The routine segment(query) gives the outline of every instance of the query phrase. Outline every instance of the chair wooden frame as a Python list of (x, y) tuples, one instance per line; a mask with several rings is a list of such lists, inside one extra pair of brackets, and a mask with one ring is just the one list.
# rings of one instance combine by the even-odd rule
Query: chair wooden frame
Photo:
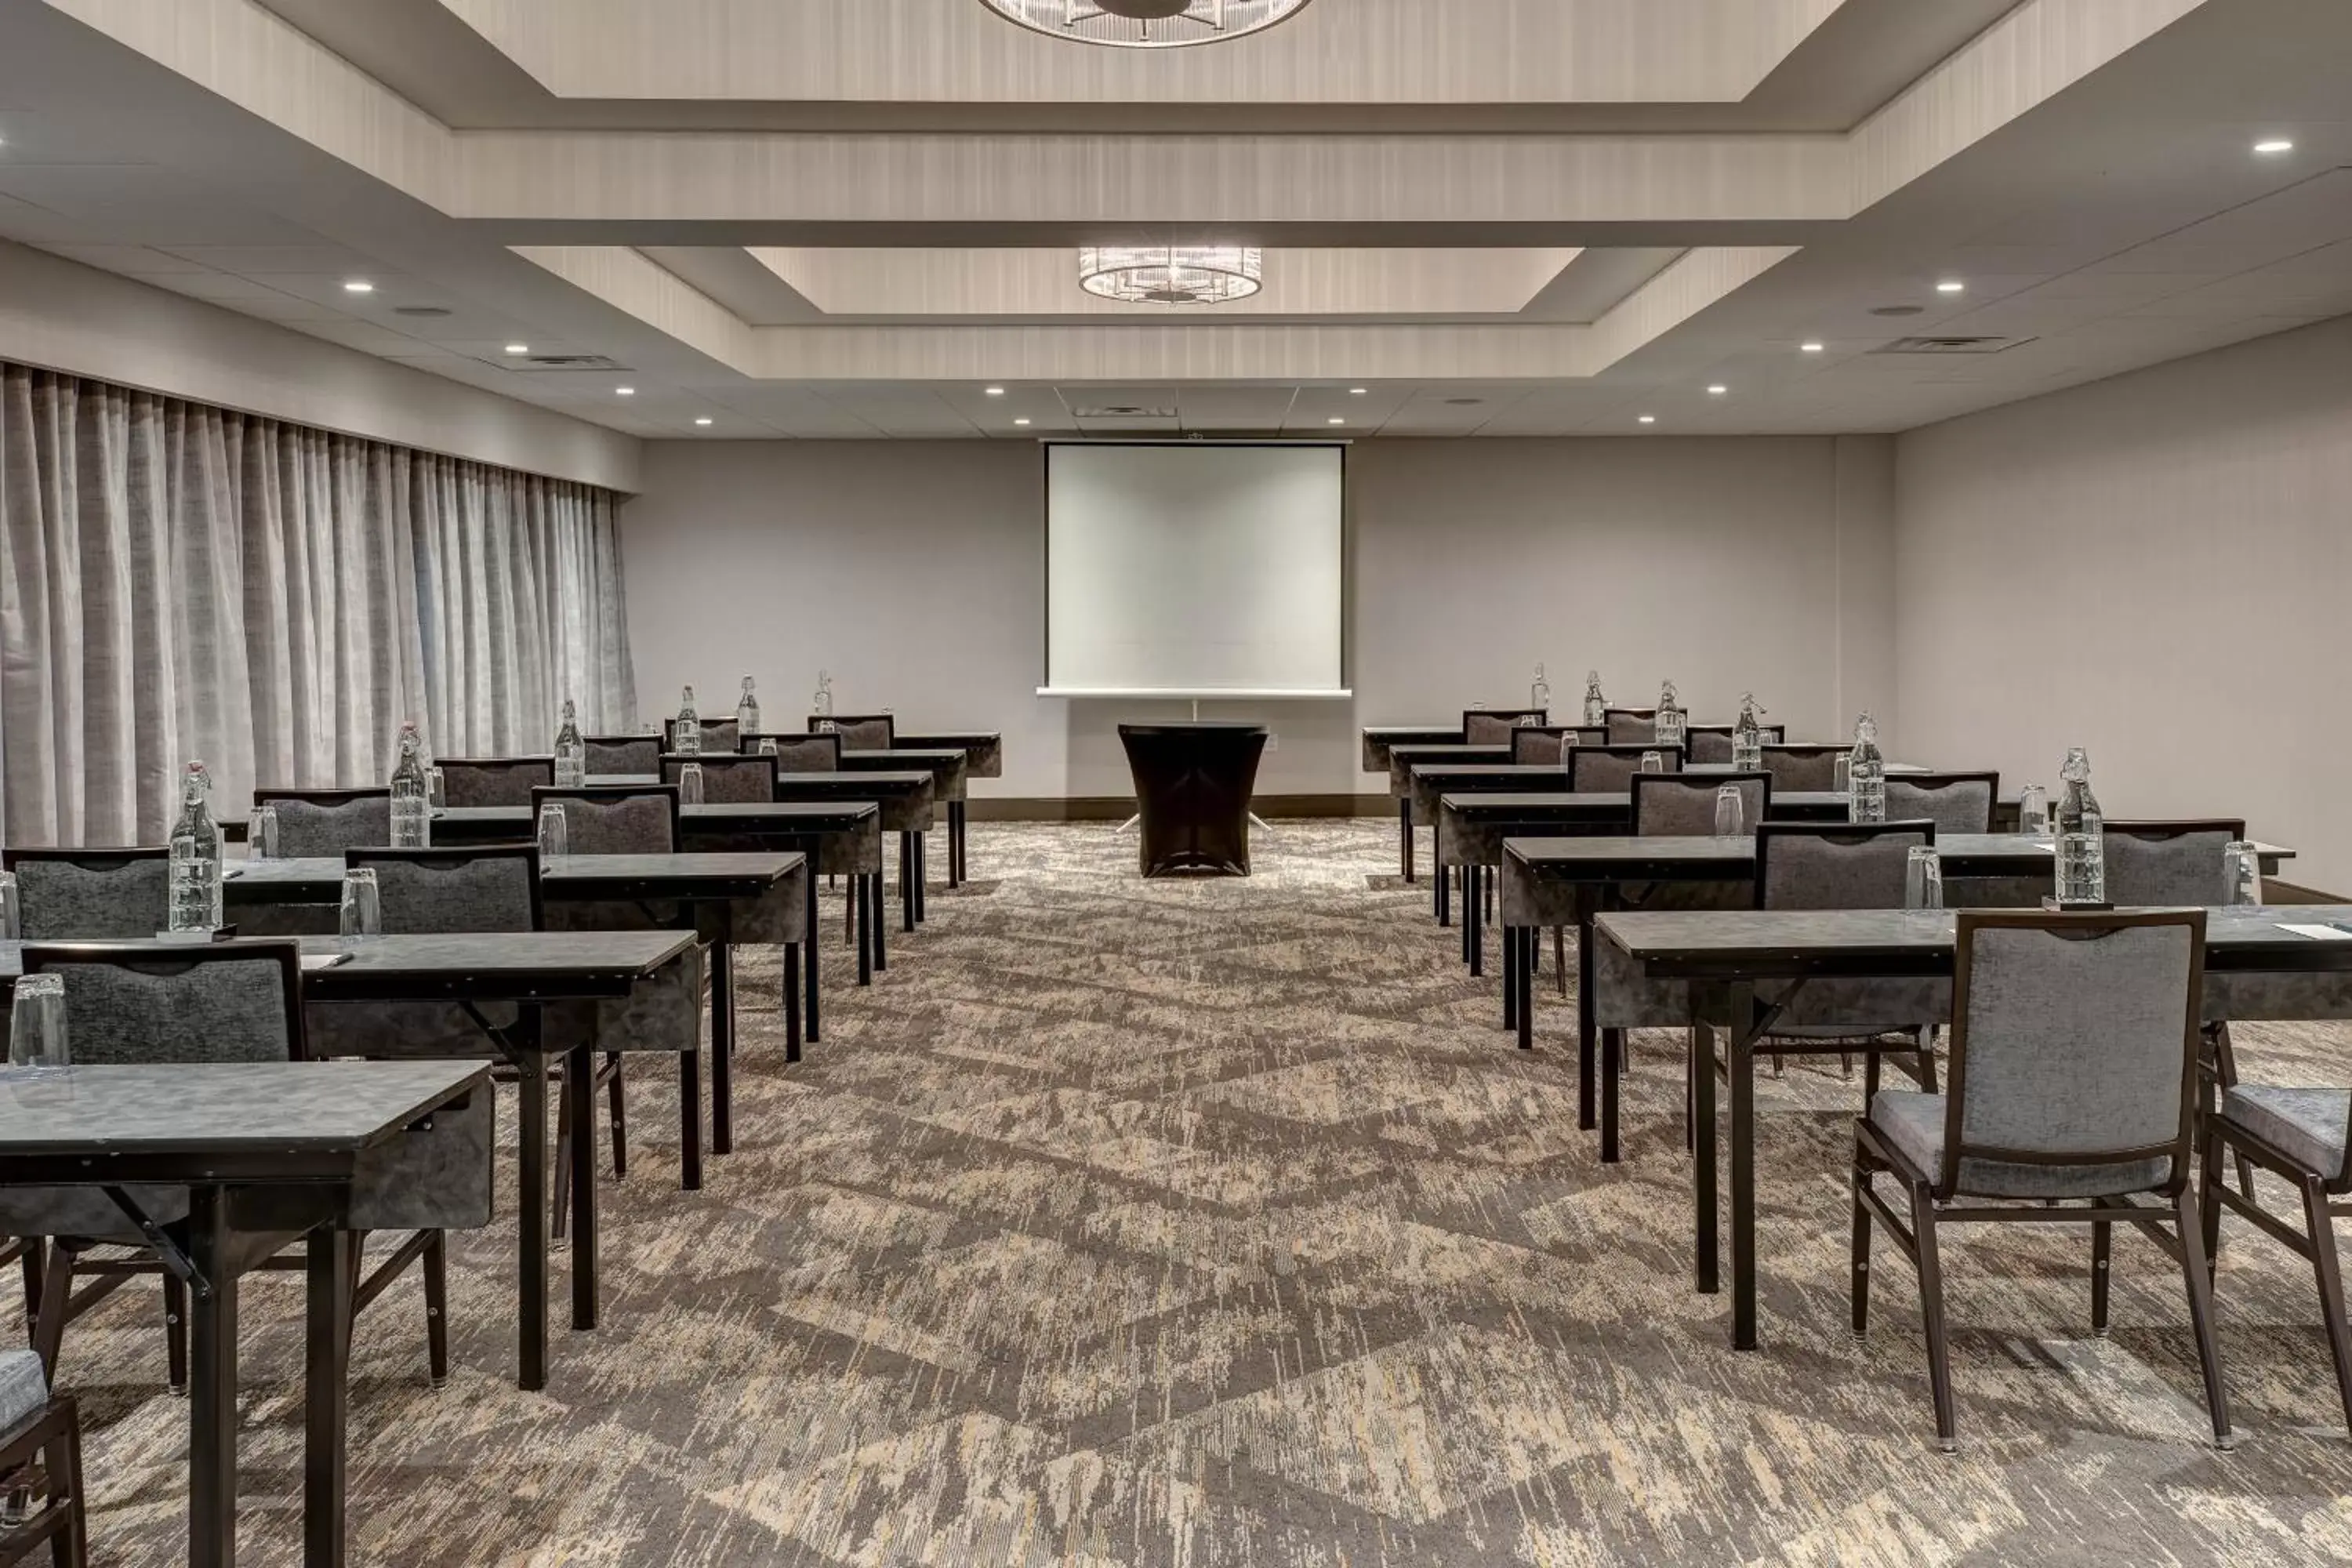
[[(1964, 910), (1958, 915), (1948, 1092), (1939, 1170), (1920, 1171), (1866, 1115), (1857, 1120), (1853, 1182), (1852, 1329), (1858, 1338), (1866, 1331), (1872, 1221), (1882, 1224), (1918, 1272), (1939, 1447), (1948, 1453), (1957, 1449), (1957, 1426), (1937, 1239), (1938, 1227), (1954, 1223), (2087, 1224), (2093, 1228), (2091, 1325), (2098, 1335), (2107, 1331), (2112, 1228), (2118, 1222), (2137, 1226), (2182, 1267), (2216, 1448), (2235, 1447), (2213, 1321), (2210, 1266), (2189, 1176), (2198, 1080), (2206, 921), (2203, 910), (2071, 914)], [(2187, 928), (2189, 949), (2176, 1131), (2163, 1142), (2136, 1148), (2083, 1151), (2063, 1155), (1967, 1144), (1961, 1138), (1968, 1079), (1969, 1006), (1978, 932), (1999, 930), (2041, 931), (2074, 940), (2094, 940), (2123, 930), (2166, 926)], [(1961, 1165), (1967, 1159), (2055, 1168), (2126, 1163), (2160, 1158), (2169, 1161), (2167, 1181), (2156, 1192), (2166, 1206), (2132, 1202), (2134, 1194), (2063, 1202), (1987, 1199), (1957, 1203)], [(1877, 1173), (1893, 1174), (1908, 1189), (1908, 1224), (1872, 1184)]]
[(57, 1568), (86, 1568), (89, 1546), (78, 1405), (71, 1397), (52, 1396), (42, 1408), (0, 1436), (0, 1490), (38, 1494), (42, 1505), (14, 1525), (0, 1525), (0, 1565), (14, 1564), (47, 1544)]

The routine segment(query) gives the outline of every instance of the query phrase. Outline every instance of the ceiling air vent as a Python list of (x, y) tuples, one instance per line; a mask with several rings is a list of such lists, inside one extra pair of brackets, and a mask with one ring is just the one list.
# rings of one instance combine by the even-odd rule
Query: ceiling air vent
[(1179, 411), (1173, 406), (1161, 407), (1137, 405), (1095, 405), (1078, 407), (1072, 411), (1074, 417), (1080, 420), (1138, 419), (1174, 419)]
[(1943, 355), (1996, 354), (2033, 341), (2030, 338), (1990, 336), (1915, 336), (1894, 340), (1870, 352), (1879, 354)]
[(533, 354), (517, 361), (503, 362), (508, 369), (530, 372), (614, 372), (627, 370), (626, 366), (606, 356), (594, 354)]

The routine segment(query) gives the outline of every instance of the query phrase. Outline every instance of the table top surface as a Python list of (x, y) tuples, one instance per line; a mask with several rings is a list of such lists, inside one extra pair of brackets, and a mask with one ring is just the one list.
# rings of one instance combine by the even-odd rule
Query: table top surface
[[(1507, 817), (1523, 815), (1533, 818), (1630, 813), (1631, 788), (1622, 791), (1540, 792), (1486, 791), (1442, 794), (1439, 803), (1443, 810), (1466, 816)], [(1819, 809), (1846, 806), (1849, 797), (1841, 791), (1775, 791), (1771, 797), (1772, 805)], [(1557, 769), (1538, 771), (1558, 774)]]
[[(788, 877), (805, 858), (793, 852), (706, 853), (684, 852), (668, 854), (619, 854), (567, 856), (541, 862), (542, 885), (551, 891), (562, 891), (569, 884), (607, 883), (619, 879), (676, 882), (682, 885), (707, 882), (773, 884)], [(266, 887), (308, 885), (322, 879), (341, 883), (346, 866), (340, 857), (302, 857), (235, 861), (225, 867), (225, 877), (246, 885)]]
[[(1784, 977), (1846, 972), (1869, 974), (1949, 973), (1958, 916), (1949, 911), (1849, 910), (1611, 911), (1596, 917), (1595, 931), (1656, 975)], [(2284, 929), (2290, 924), (2352, 924), (2352, 906), (2275, 906), (2253, 909), (2207, 910), (2209, 967), (2234, 970), (2322, 970), (2352, 968), (2352, 940), (2316, 939)]]
[[(771, 820), (810, 823), (809, 831), (840, 830), (822, 826), (829, 823), (852, 824), (864, 817), (878, 816), (880, 807), (873, 802), (836, 801), (720, 802), (682, 806), (682, 819), (690, 824), (725, 824), (737, 821)], [(537, 813), (530, 805), (436, 808), (433, 819), (458, 825), (534, 824)], [(827, 774), (826, 778), (887, 777), (882, 774), (864, 775)], [(911, 775), (929, 783), (930, 774)]]
[(49, 1069), (0, 1068), (0, 1158), (102, 1151), (114, 1153), (345, 1152), (371, 1148), (472, 1087), (488, 1087), (488, 1067), (478, 1062), (317, 1062), (82, 1066)]
[(983, 731), (910, 730), (901, 734), (894, 732), (894, 749), (900, 745), (919, 749), (934, 746), (968, 750), (1002, 743), (1002, 731)]
[[(1724, 867), (1735, 878), (1752, 867), (1757, 854), (1754, 835), (1735, 836), (1512, 837), (1505, 842), (1506, 859), (1521, 863), (1537, 874), (1594, 870), (1606, 874), (1625, 867)], [(2051, 839), (2017, 834), (1937, 834), (1935, 846), (1949, 874), (1951, 861), (2032, 867), (2055, 865)], [(2280, 846), (2257, 844), (2263, 860), (2293, 858), (2294, 851)]]

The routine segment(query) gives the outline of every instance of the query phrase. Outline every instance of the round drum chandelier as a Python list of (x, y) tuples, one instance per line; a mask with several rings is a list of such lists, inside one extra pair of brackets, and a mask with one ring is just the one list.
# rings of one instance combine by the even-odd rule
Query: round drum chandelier
[(1309, 0), (980, 0), (989, 9), (1031, 30), (1076, 41), (1123, 47), (1177, 47), (1238, 37), (1272, 26), (1304, 8)]
[(1123, 246), (1084, 247), (1079, 253), (1079, 283), (1086, 291), (1102, 298), (1130, 303), (1177, 305), (1229, 303), (1254, 296), (1262, 287), (1263, 258), (1260, 248), (1231, 246)]

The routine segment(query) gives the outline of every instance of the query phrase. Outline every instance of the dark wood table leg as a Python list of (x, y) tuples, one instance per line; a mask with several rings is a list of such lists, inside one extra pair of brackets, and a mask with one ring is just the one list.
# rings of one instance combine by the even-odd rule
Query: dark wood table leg
[(899, 865), (899, 897), (903, 934), (913, 934), (917, 924), (917, 911), (914, 880), (916, 874), (917, 856), (911, 833), (901, 833)]
[(1614, 1027), (1600, 1030), (1601, 1050), (1600, 1085), (1601, 1158), (1603, 1164), (1613, 1164), (1621, 1161), (1620, 1130), (1621, 1064), (1625, 1046), (1625, 1031)]
[(1402, 879), (1408, 885), (1417, 881), (1412, 803), (1409, 795), (1398, 798), (1401, 836), (1401, 859)]
[(945, 845), (948, 856), (947, 875), (947, 886), (951, 890), (961, 888), (961, 873), (960, 842), (960, 802), (947, 802)]
[(1751, 1351), (1758, 1346), (1755, 1236), (1754, 1103), (1754, 1049), (1757, 1037), (1753, 984), (1743, 981), (1729, 987), (1728, 1068), (1731, 1124), (1731, 1243), (1734, 1301), (1734, 1348)]
[(1472, 862), (1465, 866), (1465, 875), (1472, 890), (1466, 907), (1476, 917), (1469, 920), (1469, 969), (1474, 977), (1484, 976), (1485, 924), (1482, 912), (1486, 902), (1486, 874), (1483, 867)]
[(968, 801), (958, 801), (952, 805), (957, 874), (960, 884), (970, 879), (968, 824), (969, 820)]
[(926, 922), (928, 918), (927, 900), (928, 883), (928, 830), (915, 833), (911, 839), (914, 854), (911, 886), (915, 919), (918, 924)]
[(311, 1231), (306, 1241), (307, 1308), (305, 1392), (304, 1568), (343, 1568), (347, 1488), (346, 1453), (349, 1363), (352, 1308), (353, 1239), (349, 1231), (330, 1225)]
[(868, 899), (874, 952), (873, 969), (877, 973), (887, 973), (887, 925), (885, 872), (877, 871), (870, 876)]
[(1533, 1005), (1532, 961), (1541, 936), (1541, 927), (1523, 927), (1517, 929), (1524, 948), (1517, 976), (1517, 1005), (1521, 1032), (1520, 1045), (1522, 1048), (1532, 1050), (1532, 1011)]
[(721, 940), (713, 943), (710, 950), (710, 1005), (711, 1111), (710, 1151), (715, 1156), (731, 1152), (731, 1057), (734, 1047), (733, 970), (730, 941)]
[(856, 931), (857, 984), (869, 987), (873, 979), (873, 931), (867, 878), (863, 874), (853, 875), (849, 894), (853, 903)]
[(786, 1062), (794, 1063), (803, 1060), (803, 1012), (801, 982), (802, 943), (786, 943), (784, 950), (784, 982), (782, 989), (785, 1005), (787, 1037)]
[[(572, 1295), (572, 1325), (575, 1330), (593, 1330), (598, 1324), (600, 1296), (597, 1181), (594, 1164), (594, 1139), (576, 1131), (571, 1146), (571, 1256)], [(593, 1124), (593, 1054), (584, 1043), (568, 1056), (564, 1068), (564, 1096), (573, 1103), (573, 1127), (585, 1130)]]
[(1433, 846), (1432, 857), (1433, 888), (1433, 908), (1439, 925), (1444, 927), (1452, 925), (1451, 873), (1443, 858), (1441, 849)]
[(1719, 1291), (1719, 1237), (1716, 1058), (1716, 1028), (1701, 1021), (1694, 1029), (1696, 1050), (1692, 1089), (1696, 1150), (1694, 1168), (1696, 1289), (1700, 1293), (1713, 1295)]
[(691, 1049), (679, 1052), (678, 1079), (681, 1182), (682, 1190), (699, 1191), (703, 1184), (703, 1143), (701, 1112), (701, 1050)]
[(1592, 899), (1588, 889), (1579, 887), (1575, 905), (1576, 925), (1579, 938), (1577, 1016), (1580, 1130), (1591, 1131), (1598, 1126), (1598, 1080), (1597, 1045), (1593, 1002)]
[[(519, 1260), (518, 1386), (528, 1391), (543, 1390), (547, 1381), (547, 1326), (549, 1274), (548, 1145), (548, 1063), (545, 1050), (535, 1047), (520, 1053), (519, 1088), (520, 1191), (518, 1196)], [(590, 1142), (585, 1137), (574, 1137), (575, 1148)]]
[(234, 1568), (236, 1545), (236, 1416), (238, 1284), (231, 1245), (227, 1194), (218, 1184), (191, 1186), (187, 1252), (201, 1282), (191, 1289), (189, 1515), (189, 1563), (192, 1568)]
[(1504, 1026), (1507, 1030), (1515, 1030), (1518, 1005), (1517, 967), (1522, 959), (1518, 928), (1507, 926), (1501, 931), (1503, 949), (1503, 973)]
[(803, 841), (801, 848), (805, 858), (806, 912), (806, 972), (803, 977), (803, 1028), (809, 1044), (820, 1043), (819, 985), (821, 928), (816, 886), (820, 841), (813, 837)]

